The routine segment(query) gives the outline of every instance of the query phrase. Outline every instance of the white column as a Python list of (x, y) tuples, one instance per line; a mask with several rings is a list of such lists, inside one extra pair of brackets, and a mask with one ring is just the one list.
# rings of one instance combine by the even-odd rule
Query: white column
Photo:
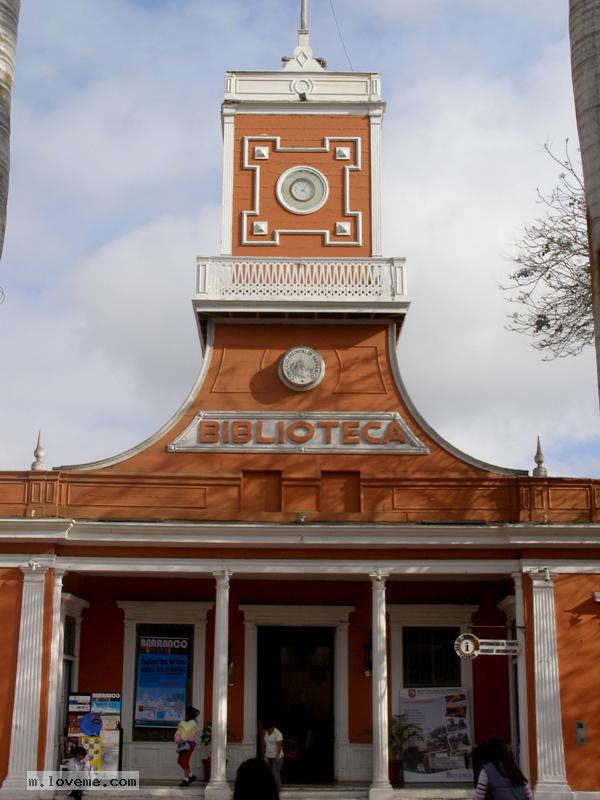
[(20, 566), (23, 573), (23, 584), (17, 664), (12, 720), (8, 774), (3, 783), (0, 793), (11, 798), (26, 797), (29, 793), (26, 788), (26, 771), (37, 769), (42, 668), (45, 578), (47, 567), (32, 559), (28, 566)]
[(348, 666), (349, 650), (349, 622), (341, 622), (336, 625), (335, 632), (334, 661), (334, 718), (335, 722), (334, 741), (334, 779), (341, 780), (341, 773), (342, 749), (349, 746), (349, 720), (348, 716), (349, 698)]
[(123, 751), (123, 769), (129, 769), (132, 765), (132, 742), (133, 720), (133, 705), (135, 701), (135, 672), (136, 650), (136, 621), (132, 619), (127, 619), (127, 612), (125, 612), (124, 625), (124, 640), (122, 670), (122, 697), (121, 716)]
[(255, 623), (244, 621), (244, 725), (243, 742), (245, 746), (252, 747), (252, 752), (256, 756), (257, 734), (257, 627)]
[(557, 649), (553, 580), (547, 568), (531, 573), (533, 596), (536, 728), (537, 756), (537, 783), (535, 789), (536, 800), (571, 800), (573, 794), (567, 782), (563, 741)]
[(64, 571), (54, 568), (53, 600), (51, 628), (51, 648), (48, 684), (47, 717), (46, 739), (44, 765), (46, 770), (57, 769), (58, 741), (57, 719), (61, 693), (63, 637), (63, 629), (61, 611), (62, 583)]
[(229, 800), (231, 793), (226, 778), (227, 716), (228, 684), (228, 631), (229, 609), (229, 583), (230, 571), (214, 573), (216, 580), (216, 594), (214, 650), (212, 717), (211, 779), (205, 790), (205, 800)]
[(382, 234), (381, 211), (381, 129), (383, 112), (380, 108), (370, 112), (370, 149), (371, 171), (371, 256), (382, 256)]
[(526, 777), (530, 780), (529, 747), (528, 706), (527, 689), (526, 648), (524, 606), (522, 582), (522, 573), (512, 573), (515, 591), (515, 616), (516, 638), (519, 645), (519, 652), (517, 656), (517, 688), (518, 722), (519, 764)]
[(370, 576), (372, 581), (372, 689), (373, 767), (372, 783), (369, 792), (369, 800), (391, 800), (393, 792), (389, 779), (388, 732), (388, 703), (386, 623), (385, 582), (386, 574), (379, 572)]
[(223, 181), (222, 204), (222, 228), (221, 255), (231, 255), (232, 251), (233, 221), (233, 172), (234, 150), (234, 131), (235, 109), (225, 106), (222, 111), (223, 135)]
[(193, 677), (192, 692), (192, 703), (200, 712), (197, 721), (201, 729), (204, 727), (204, 701), (205, 679), (206, 636), (206, 622), (204, 619), (194, 623), (193, 648), (193, 660), (192, 673)]

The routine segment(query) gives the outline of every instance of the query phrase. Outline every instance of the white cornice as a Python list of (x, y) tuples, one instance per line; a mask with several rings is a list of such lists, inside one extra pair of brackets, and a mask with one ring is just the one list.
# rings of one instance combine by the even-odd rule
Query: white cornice
[(539, 525), (529, 523), (477, 525), (430, 525), (399, 523), (310, 523), (301, 525), (292, 523), (212, 522), (109, 522), (21, 518), (17, 519), (0, 519), (0, 542), (5, 542), (158, 547), (180, 546), (191, 547), (246, 547), (263, 548), (284, 546), (293, 549), (321, 547), (382, 549), (392, 547), (416, 549), (446, 549), (455, 547), (485, 549), (525, 549), (581, 547), (600, 548), (600, 523), (555, 524)]
[(265, 101), (253, 101), (238, 105), (231, 106), (225, 103), (222, 108), (222, 115), (237, 114), (255, 114), (284, 115), (291, 114), (295, 116), (304, 115), (367, 116), (373, 114), (382, 114), (385, 110), (385, 103), (379, 102), (349, 102), (345, 101), (309, 103)]

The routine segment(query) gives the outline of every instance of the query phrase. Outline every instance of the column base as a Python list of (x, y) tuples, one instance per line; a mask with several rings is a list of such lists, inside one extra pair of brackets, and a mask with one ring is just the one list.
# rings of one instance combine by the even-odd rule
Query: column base
[(574, 793), (566, 783), (560, 783), (538, 782), (535, 787), (535, 796), (536, 800), (573, 800), (574, 796)]
[(394, 791), (390, 783), (382, 783), (384, 784), (372, 785), (369, 789), (369, 794), (368, 796), (369, 800), (393, 800), (394, 795)]
[[(27, 790), (26, 785), (26, 773), (18, 774), (8, 775), (4, 781), (0, 789), (0, 798), (6, 798), (9, 800), (18, 800), (28, 798), (31, 800), (40, 796), (40, 792), (33, 790)], [(48, 800), (54, 796), (54, 791), (44, 792), (43, 793), (48, 795)]]
[(232, 792), (229, 784), (226, 782), (216, 782), (207, 784), (204, 795), (205, 800), (229, 800), (232, 796)]

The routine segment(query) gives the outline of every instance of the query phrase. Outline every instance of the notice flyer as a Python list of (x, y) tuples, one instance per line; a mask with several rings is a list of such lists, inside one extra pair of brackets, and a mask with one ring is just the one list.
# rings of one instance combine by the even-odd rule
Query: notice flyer
[(74, 693), (69, 695), (67, 724), (68, 746), (70, 752), (77, 746), (84, 746), (94, 769), (101, 770), (118, 770), (120, 758), (120, 725), (121, 695), (117, 692), (93, 692), (88, 694)]
[(176, 727), (184, 717), (187, 693), (188, 661), (188, 639), (182, 638), (173, 639), (141, 638), (138, 655), (134, 725), (138, 727)]
[(470, 717), (466, 691), (461, 688), (428, 688), (424, 689), (405, 689), (401, 691), (400, 702), (400, 712), (405, 715), (406, 721), (413, 723), (421, 729), (422, 739), (416, 737), (404, 751), (404, 778), (407, 783), (446, 782), (471, 782), (473, 778), (472, 770), (465, 767), (465, 754), (471, 750), (472, 740), (469, 721)]

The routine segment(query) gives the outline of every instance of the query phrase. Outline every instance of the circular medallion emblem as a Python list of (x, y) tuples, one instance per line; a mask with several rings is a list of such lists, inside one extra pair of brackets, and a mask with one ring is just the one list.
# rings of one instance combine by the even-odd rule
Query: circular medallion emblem
[(470, 633), (463, 633), (457, 637), (454, 644), (454, 648), (457, 655), (462, 658), (471, 659), (478, 657), (481, 645), (478, 637)]
[(313, 388), (319, 384), (325, 375), (325, 366), (322, 358), (319, 353), (310, 347), (298, 346), (289, 349), (280, 359), (278, 369), (280, 379), (287, 387), (297, 391), (306, 391)]
[(288, 169), (281, 174), (276, 184), (276, 195), (279, 202), (284, 208), (296, 214), (310, 214), (320, 209), (328, 199), (329, 187), (325, 176), (313, 167), (300, 165)]

